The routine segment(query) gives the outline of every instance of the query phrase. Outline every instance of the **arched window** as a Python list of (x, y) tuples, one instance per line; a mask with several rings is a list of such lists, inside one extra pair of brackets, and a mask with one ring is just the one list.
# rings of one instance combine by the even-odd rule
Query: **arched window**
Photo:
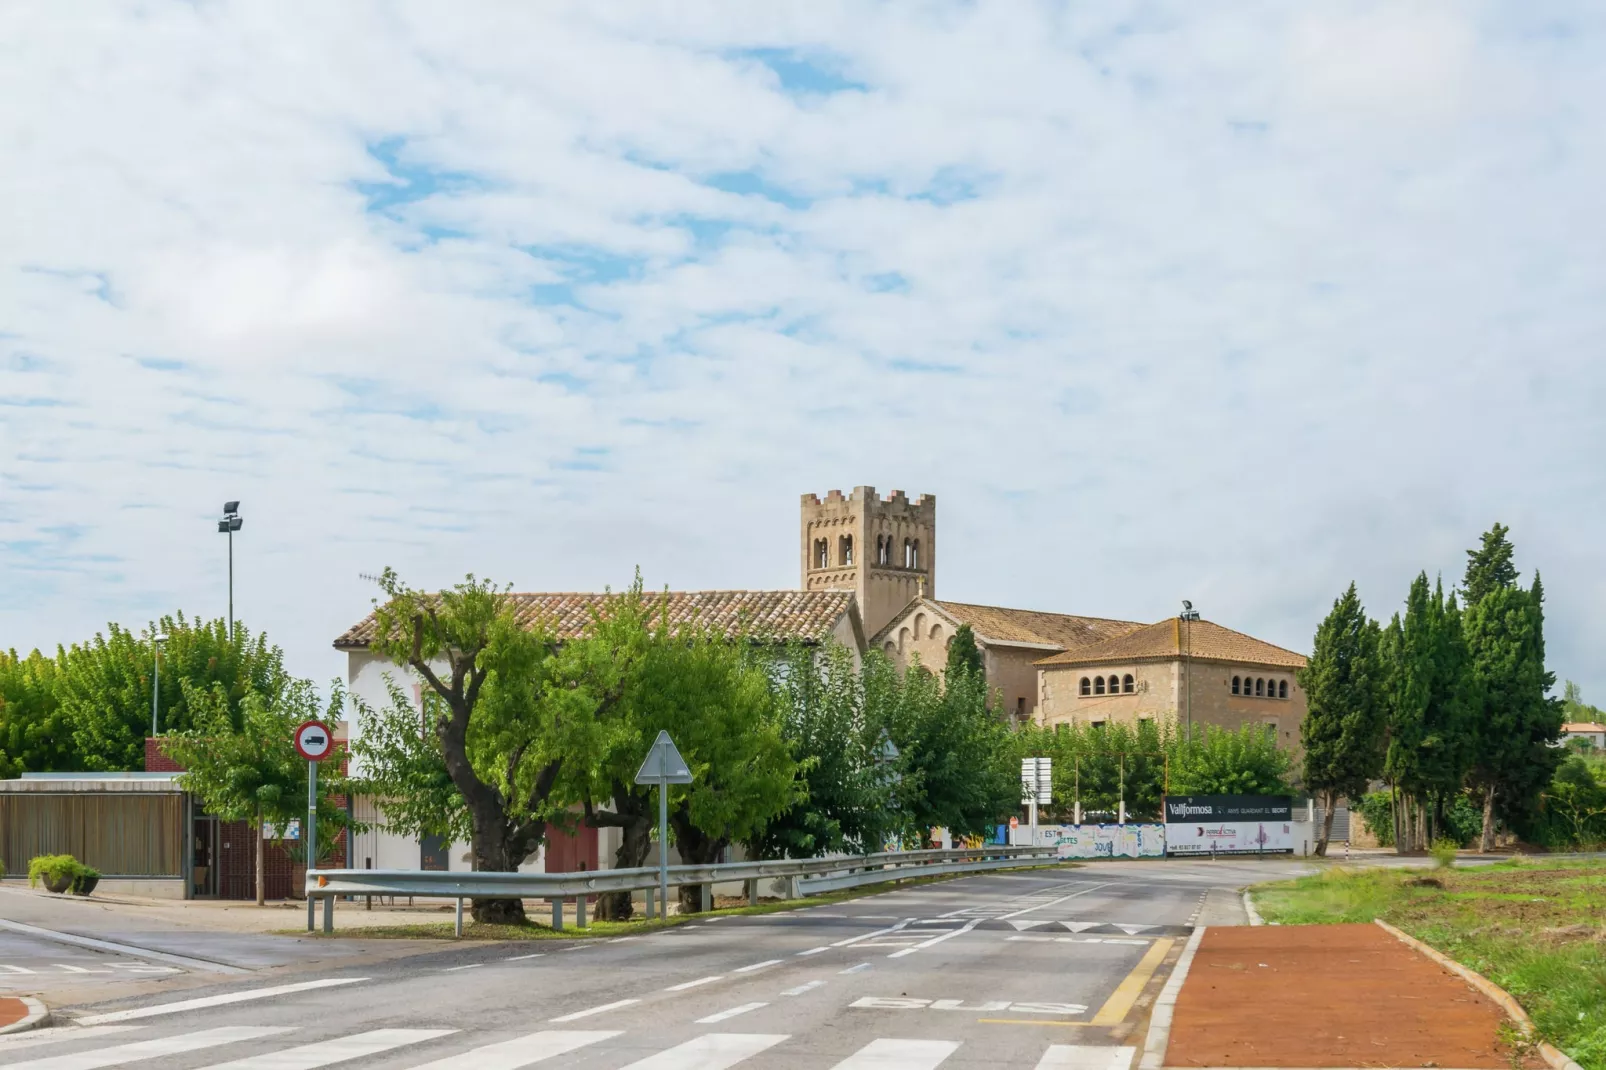
[(905, 650), (911, 634), (909, 628), (905, 627), (899, 630), (898, 637), (898, 649), (901, 654)]
[(1122, 680), (1122, 691), (1129, 694), (1135, 692), (1135, 680), (1133, 674), (1126, 674)]
[(1257, 678), (1255, 685), (1255, 697), (1263, 697), (1265, 692), (1265, 682), (1263, 678)]
[(850, 535), (844, 535), (839, 540), (839, 555), (841, 564), (845, 566), (853, 565), (853, 537)]
[(1080, 681), (1079, 693), (1083, 696), (1087, 696), (1091, 694), (1091, 682), (1089, 678), (1083, 677)]
[(911, 546), (911, 556), (910, 567), (918, 569), (920, 566), (920, 547), (919, 540), (917, 539), (912, 541)]
[(889, 535), (880, 535), (878, 539), (878, 565), (891, 566), (893, 538)]
[(1278, 699), (1288, 699), (1288, 690), (1287, 681), (1283, 680), (1278, 682)]
[(925, 632), (925, 615), (922, 613), (917, 613), (913, 622), (914, 635), (918, 638)]
[(911, 544), (910, 540), (906, 538), (903, 543), (903, 551), (902, 566), (906, 568), (910, 567), (911, 553)]
[(930, 630), (928, 638), (934, 641), (940, 640), (942, 637), (942, 633), (941, 626), (934, 624)]
[(1105, 694), (1105, 681), (1102, 676), (1094, 677), (1094, 687), (1096, 696)]
[(828, 539), (816, 539), (813, 544), (814, 554), (814, 567), (818, 569), (828, 568), (829, 564), (829, 554)]
[(1237, 695), (1241, 693), (1241, 679), (1237, 676), (1233, 676), (1231, 683), (1231, 693)]
[(890, 657), (895, 655), (897, 651), (896, 644), (891, 640), (887, 640), (884, 645), (884, 653)]

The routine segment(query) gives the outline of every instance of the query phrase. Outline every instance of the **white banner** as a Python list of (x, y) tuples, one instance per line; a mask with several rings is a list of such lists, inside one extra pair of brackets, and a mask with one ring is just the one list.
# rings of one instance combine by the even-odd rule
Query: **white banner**
[[(1054, 846), (1060, 858), (1161, 857), (1166, 852), (1163, 826), (1156, 824), (1128, 824), (1124, 825), (1039, 825), (1037, 846)], [(1029, 829), (1021, 828), (1022, 839), (1029, 839)]]
[(1294, 849), (1293, 822), (1217, 821), (1204, 820), (1184, 823), (1166, 823), (1165, 828), (1166, 849), (1171, 854), (1248, 853), (1291, 853)]

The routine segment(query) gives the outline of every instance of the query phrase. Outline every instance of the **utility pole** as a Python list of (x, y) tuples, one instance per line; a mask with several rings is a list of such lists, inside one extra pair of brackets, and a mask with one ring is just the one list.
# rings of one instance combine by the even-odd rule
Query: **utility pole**
[(1184, 697), (1186, 737), (1191, 742), (1192, 731), (1191, 710), (1191, 629), (1192, 623), (1201, 617), (1194, 609), (1190, 600), (1182, 600), (1183, 611), (1179, 616), (1180, 620), (1186, 624), (1186, 636), (1184, 652), (1184, 685), (1185, 693)]

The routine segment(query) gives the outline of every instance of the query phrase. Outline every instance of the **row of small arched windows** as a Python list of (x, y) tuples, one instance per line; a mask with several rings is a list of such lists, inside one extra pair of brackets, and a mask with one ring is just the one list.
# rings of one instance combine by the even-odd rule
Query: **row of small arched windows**
[(1112, 674), (1107, 678), (1100, 676), (1089, 678), (1084, 676), (1080, 682), (1079, 692), (1082, 696), (1130, 693), (1135, 693), (1135, 680), (1133, 674), (1127, 674), (1121, 677)]
[[(893, 566), (895, 545), (894, 536), (878, 534), (876, 544), (876, 565)], [(829, 539), (820, 538), (813, 541), (812, 550), (812, 568), (823, 569), (831, 567)], [(919, 539), (903, 539), (901, 567), (915, 569), (920, 568), (920, 546)], [(852, 566), (854, 562), (854, 548), (852, 535), (843, 535), (838, 538), (837, 563), (841, 566)]]
[[(876, 561), (877, 565), (890, 566), (894, 564), (895, 538), (890, 535), (877, 535)], [(903, 539), (901, 566), (907, 568), (920, 568), (920, 544), (918, 539)]]
[(1288, 684), (1286, 680), (1269, 680), (1262, 678), (1242, 678), (1234, 676), (1231, 682), (1231, 693), (1235, 695), (1284, 699), (1288, 699)]

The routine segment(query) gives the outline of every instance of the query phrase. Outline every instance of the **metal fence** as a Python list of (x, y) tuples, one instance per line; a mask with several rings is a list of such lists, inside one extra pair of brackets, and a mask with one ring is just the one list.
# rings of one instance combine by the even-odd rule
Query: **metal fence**
[(183, 797), (177, 793), (71, 793), (21, 792), (0, 794), (0, 858), (6, 877), (26, 876), (29, 860), (38, 855), (69, 854), (100, 871), (104, 877), (177, 878), (183, 875)]
[[(832, 858), (670, 866), (668, 870), (671, 887), (699, 886), (703, 910), (711, 908), (713, 884), (744, 882), (750, 903), (757, 903), (760, 885), (766, 881), (783, 881), (786, 899), (890, 881), (1057, 863), (1056, 848), (985, 846), (981, 848), (893, 852)], [(323, 930), (333, 931), (333, 901), (339, 897), (374, 896), (434, 897), (457, 900), (457, 933), (462, 934), (462, 901), (473, 898), (546, 899), (552, 903), (554, 928), (563, 929), (563, 902), (575, 900), (577, 925), (585, 925), (585, 899), (590, 895), (642, 890), (647, 893), (648, 917), (653, 915), (653, 894), (660, 877), (656, 867), (563, 873), (446, 872), (348, 869), (312, 871), (306, 875), (309, 900), (324, 899)]]

